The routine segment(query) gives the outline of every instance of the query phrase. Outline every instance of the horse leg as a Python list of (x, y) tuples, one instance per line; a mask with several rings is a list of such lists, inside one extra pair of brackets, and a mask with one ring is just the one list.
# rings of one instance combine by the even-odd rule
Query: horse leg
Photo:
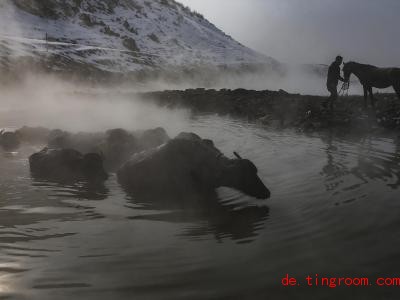
[(368, 89), (368, 93), (369, 91), (371, 101), (372, 107), (375, 107), (375, 98), (374, 98), (372, 86), (369, 86)]
[(365, 85), (363, 85), (364, 95), (364, 104), (365, 108), (367, 108), (367, 104), (368, 94), (367, 86)]
[(393, 87), (400, 101), (400, 83), (396, 83), (398, 84), (394, 84)]

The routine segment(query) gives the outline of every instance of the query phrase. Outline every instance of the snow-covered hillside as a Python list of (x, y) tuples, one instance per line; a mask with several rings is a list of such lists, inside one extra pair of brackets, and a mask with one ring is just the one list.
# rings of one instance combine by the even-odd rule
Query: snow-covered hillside
[(197, 66), (233, 66), (243, 64), (255, 65), (260, 64), (276, 68), (279, 63), (273, 59), (245, 47), (217, 28), (203, 17), (173, 0), (0, 0), (0, 58), (3, 65), (23, 57), (39, 61), (45, 60), (56, 69), (70, 63), (113, 72), (126, 72), (147, 69), (166, 69), (170, 67)]

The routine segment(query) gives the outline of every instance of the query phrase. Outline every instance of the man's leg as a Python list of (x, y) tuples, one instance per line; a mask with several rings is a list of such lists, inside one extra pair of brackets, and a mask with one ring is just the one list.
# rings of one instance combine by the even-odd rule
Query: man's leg
[(331, 96), (330, 95), (327, 99), (322, 102), (322, 107), (326, 109), (328, 106), (331, 100)]
[(331, 104), (331, 108), (333, 111), (333, 104), (338, 98), (337, 86), (335, 86), (333, 90), (333, 98)]
[(333, 105), (335, 101), (336, 101), (338, 97), (337, 86), (331, 86), (330, 85), (329, 90), (331, 94), (330, 98), (329, 96), (330, 104), (330, 109), (333, 110)]
[(329, 85), (327, 85), (327, 89), (331, 95), (322, 103), (322, 106), (325, 108), (329, 107), (328, 106), (332, 101), (333, 96), (331, 86)]

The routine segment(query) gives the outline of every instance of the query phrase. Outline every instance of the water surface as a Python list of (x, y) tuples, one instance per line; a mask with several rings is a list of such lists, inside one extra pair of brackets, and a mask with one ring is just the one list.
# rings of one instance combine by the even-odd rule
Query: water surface
[(16, 153), (0, 152), (0, 297), (22, 299), (295, 299), (395, 299), (396, 288), (363, 287), (330, 289), (325, 287), (281, 287), (281, 280), (287, 273), (300, 279), (316, 273), (327, 276), (399, 276), (400, 222), (399, 216), (400, 144), (396, 137), (370, 134), (359, 136), (333, 134), (329, 132), (307, 135), (291, 130), (276, 130), (237, 120), (209, 115), (192, 117), (187, 128), (182, 128), (214, 140), (217, 147), (230, 157), (235, 150), (258, 166), (260, 176), (272, 192), (272, 198), (266, 201), (255, 200), (231, 189), (220, 189), (215, 200), (221, 205), (202, 210), (188, 208), (184, 210), (161, 204), (162, 199), (149, 203), (144, 203), (127, 195), (119, 186), (114, 175), (102, 186), (91, 186), (83, 183), (68, 186), (33, 179), (30, 174), (27, 157), (39, 148), (27, 146)]

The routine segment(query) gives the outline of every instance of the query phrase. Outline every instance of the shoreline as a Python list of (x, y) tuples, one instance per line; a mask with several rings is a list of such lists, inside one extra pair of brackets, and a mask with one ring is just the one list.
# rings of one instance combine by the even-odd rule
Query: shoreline
[(228, 115), (262, 123), (262, 124), (283, 127), (293, 127), (307, 131), (337, 128), (368, 130), (381, 128), (394, 130), (400, 128), (400, 101), (395, 94), (376, 94), (376, 106), (374, 110), (371, 106), (368, 98), (368, 109), (364, 105), (364, 97), (359, 95), (340, 96), (335, 103), (333, 112), (322, 107), (322, 103), (327, 100), (328, 96), (319, 96), (292, 94), (282, 90), (276, 91), (264, 90), (260, 91), (241, 89), (231, 90), (225, 89), (217, 90), (199, 88), (201, 89), (170, 90), (140, 93), (135, 94), (145, 101), (150, 101), (167, 108), (184, 108), (189, 109), (194, 113), (215, 113), (221, 115)]

